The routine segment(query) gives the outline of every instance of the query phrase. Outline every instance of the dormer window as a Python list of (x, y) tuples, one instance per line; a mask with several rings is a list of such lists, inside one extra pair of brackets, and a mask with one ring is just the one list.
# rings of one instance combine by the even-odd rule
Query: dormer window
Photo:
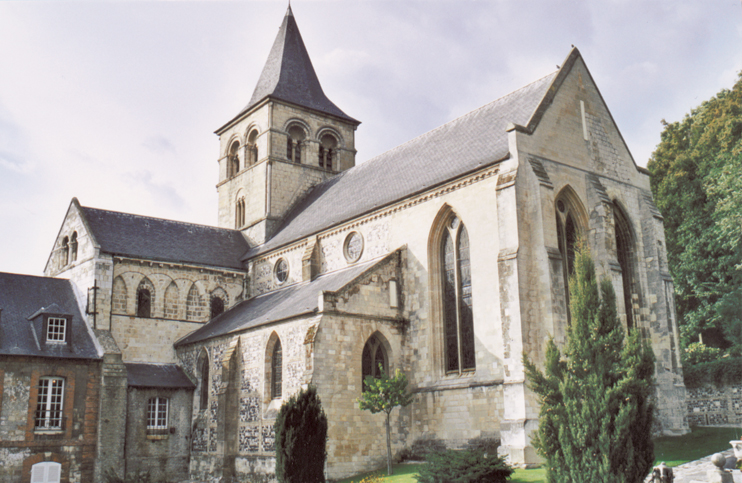
[(320, 138), (319, 155), (319, 166), (324, 169), (331, 170), (333, 169), (333, 160), (336, 156), (337, 141), (333, 135), (325, 134)]
[(300, 165), (302, 158), (302, 146), (306, 136), (305, 130), (296, 125), (293, 126), (288, 129), (287, 144), (287, 156), (288, 160)]
[(49, 343), (65, 343), (67, 339), (67, 319), (58, 317), (49, 317), (47, 322), (46, 341)]

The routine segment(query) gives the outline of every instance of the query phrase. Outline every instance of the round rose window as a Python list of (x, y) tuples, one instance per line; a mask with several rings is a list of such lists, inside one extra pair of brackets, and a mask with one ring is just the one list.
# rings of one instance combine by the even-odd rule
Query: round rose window
[(361, 234), (357, 232), (353, 232), (346, 237), (344, 248), (344, 255), (347, 261), (350, 263), (357, 261), (361, 257), (363, 250), (364, 246), (364, 242), (363, 238)]
[(288, 263), (285, 259), (281, 258), (276, 262), (274, 270), (276, 281), (280, 284), (284, 283), (287, 280), (289, 271)]

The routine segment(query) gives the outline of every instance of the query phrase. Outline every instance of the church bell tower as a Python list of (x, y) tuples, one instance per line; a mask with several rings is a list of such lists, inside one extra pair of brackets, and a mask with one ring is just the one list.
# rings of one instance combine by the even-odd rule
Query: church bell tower
[(235, 117), (215, 132), (220, 138), (219, 179), (217, 186), (219, 197), (219, 227), (241, 229), (253, 247), (261, 244), (271, 237), (289, 211), (316, 184), (355, 165), (354, 133), (360, 122), (345, 114), (324, 94), (305, 47), (293, 14), (289, 6), (251, 99), (247, 106)]

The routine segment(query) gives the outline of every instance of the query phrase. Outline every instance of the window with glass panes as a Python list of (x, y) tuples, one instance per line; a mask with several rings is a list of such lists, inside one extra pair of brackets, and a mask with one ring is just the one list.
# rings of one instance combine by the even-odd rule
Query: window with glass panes
[(150, 398), (148, 402), (147, 423), (147, 429), (163, 429), (167, 428), (168, 414), (168, 399), (163, 397)]
[(47, 342), (66, 342), (66, 330), (67, 320), (64, 318), (50, 317), (47, 322)]
[(35, 414), (35, 429), (40, 430), (48, 429), (53, 430), (62, 429), (63, 417), (63, 413), (64, 379), (57, 377), (42, 377), (39, 381), (37, 401), (37, 408)]
[(441, 240), (441, 245), (443, 292), (443, 304), (445, 359), (445, 369), (447, 373), (467, 371), (472, 371), (476, 368), (472, 300), (471, 265), (470, 265), (468, 233), (464, 225), (455, 215), (449, 219)]

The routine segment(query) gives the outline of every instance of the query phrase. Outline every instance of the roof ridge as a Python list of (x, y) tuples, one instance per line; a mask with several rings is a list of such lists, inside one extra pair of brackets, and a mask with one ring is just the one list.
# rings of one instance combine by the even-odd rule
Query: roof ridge
[[(389, 153), (391, 153), (430, 134), (440, 130), (462, 119), (491, 106), (496, 103), (502, 101), (531, 86), (542, 81), (551, 76), (553, 76), (559, 71), (554, 71), (515, 90), (483, 105), (477, 108), (471, 110), (443, 124), (429, 130), (407, 141), (362, 162), (350, 169), (339, 174), (344, 174), (350, 171), (367, 164)], [(333, 177), (319, 184), (323, 184), (337, 177)]]
[(84, 210), (90, 210), (99, 212), (108, 213), (153, 220), (168, 222), (181, 225), (201, 227), (206, 228), (231, 232), (241, 233), (240, 230), (215, 226), (170, 219), (158, 217), (155, 217), (131, 213), (85, 206), (80, 206)]
[(10, 272), (0, 272), (0, 276), (9, 275), (17, 277), (22, 277), (42, 279), (49, 280), (56, 280), (66, 282), (70, 282), (70, 279), (66, 278), (50, 277), (42, 275), (38, 275), (26, 274)]

